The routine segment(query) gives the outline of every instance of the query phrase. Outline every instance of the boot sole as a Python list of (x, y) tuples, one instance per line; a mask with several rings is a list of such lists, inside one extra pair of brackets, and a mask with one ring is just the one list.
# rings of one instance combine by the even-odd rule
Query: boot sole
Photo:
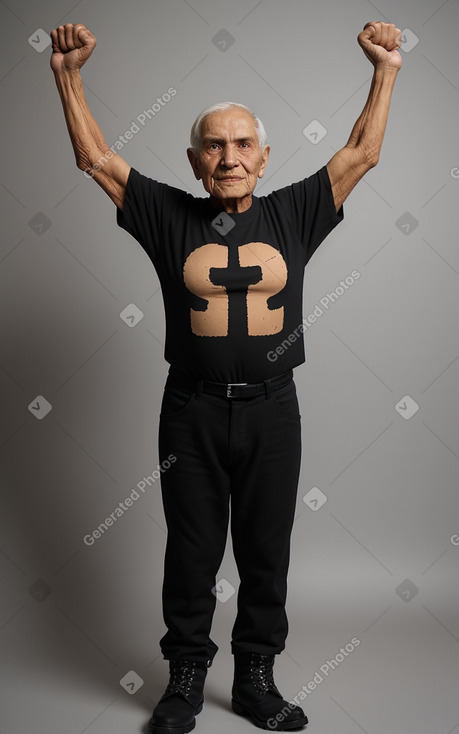
[(232, 708), (235, 713), (239, 715), (248, 718), (256, 727), (272, 731), (288, 731), (301, 728), (308, 723), (307, 715), (296, 721), (280, 723), (282, 722), (275, 722), (278, 724), (274, 727), (268, 726), (267, 722), (254, 716), (251, 711), (232, 699)]
[[(154, 734), (187, 734), (195, 728), (196, 724), (195, 718), (189, 725), (168, 726), (156, 725), (151, 718), (148, 724), (148, 731)], [(201, 711), (203, 707), (203, 703), (200, 703), (196, 710), (195, 715), (198, 715)]]

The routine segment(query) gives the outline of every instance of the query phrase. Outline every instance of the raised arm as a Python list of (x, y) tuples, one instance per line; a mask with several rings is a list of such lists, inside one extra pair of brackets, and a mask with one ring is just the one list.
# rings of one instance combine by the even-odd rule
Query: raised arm
[(85, 97), (80, 69), (91, 55), (96, 45), (96, 37), (82, 24), (73, 24), (69, 23), (51, 31), (52, 45), (53, 50), (50, 61), (62, 103), (64, 113), (78, 168), (87, 172), (102, 188), (119, 208), (123, 210), (125, 189), (131, 167), (124, 159), (109, 148), (102, 133), (89, 108)]
[(394, 24), (379, 22), (368, 22), (358, 37), (358, 42), (367, 57), (375, 67), (368, 98), (361, 114), (355, 123), (348, 141), (344, 147), (335, 154), (327, 164), (327, 169), (331, 184), (336, 211), (338, 211), (350, 192), (367, 171), (378, 163), (387, 122), (392, 92), (397, 74), (402, 64), (402, 59), (398, 49), (401, 45), (401, 32)]

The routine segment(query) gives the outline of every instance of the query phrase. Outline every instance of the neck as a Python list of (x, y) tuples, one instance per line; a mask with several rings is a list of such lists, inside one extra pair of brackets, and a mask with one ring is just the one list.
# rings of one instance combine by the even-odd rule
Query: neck
[(224, 211), (229, 214), (234, 213), (241, 213), (249, 209), (252, 204), (252, 193), (242, 198), (226, 199), (222, 199), (212, 196), (210, 198), (212, 204), (218, 211)]

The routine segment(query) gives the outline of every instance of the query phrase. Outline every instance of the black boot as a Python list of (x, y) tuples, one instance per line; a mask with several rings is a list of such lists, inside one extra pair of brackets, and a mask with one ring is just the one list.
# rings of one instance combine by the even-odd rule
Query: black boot
[(195, 717), (202, 710), (204, 698), (203, 693), (204, 684), (208, 669), (213, 661), (201, 662), (171, 659), (169, 660), (170, 680), (165, 692), (155, 708), (148, 724), (149, 731), (159, 734), (186, 734), (195, 728)]
[(301, 728), (308, 723), (308, 719), (301, 708), (284, 700), (273, 680), (273, 667), (275, 654), (265, 655), (248, 652), (234, 655), (235, 671), (232, 692), (232, 707), (234, 712), (249, 719), (257, 727), (274, 731), (283, 731)]

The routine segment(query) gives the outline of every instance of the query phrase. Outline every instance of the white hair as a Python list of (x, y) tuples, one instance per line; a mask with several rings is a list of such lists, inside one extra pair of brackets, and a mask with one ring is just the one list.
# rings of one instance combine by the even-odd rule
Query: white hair
[(242, 104), (233, 102), (221, 102), (209, 106), (200, 112), (192, 126), (190, 136), (190, 144), (195, 153), (198, 155), (201, 149), (202, 133), (202, 124), (205, 118), (215, 112), (225, 111), (229, 109), (238, 108), (245, 110), (254, 118), (260, 149), (263, 151), (267, 143), (267, 135), (262, 121), (252, 113), (248, 107)]

